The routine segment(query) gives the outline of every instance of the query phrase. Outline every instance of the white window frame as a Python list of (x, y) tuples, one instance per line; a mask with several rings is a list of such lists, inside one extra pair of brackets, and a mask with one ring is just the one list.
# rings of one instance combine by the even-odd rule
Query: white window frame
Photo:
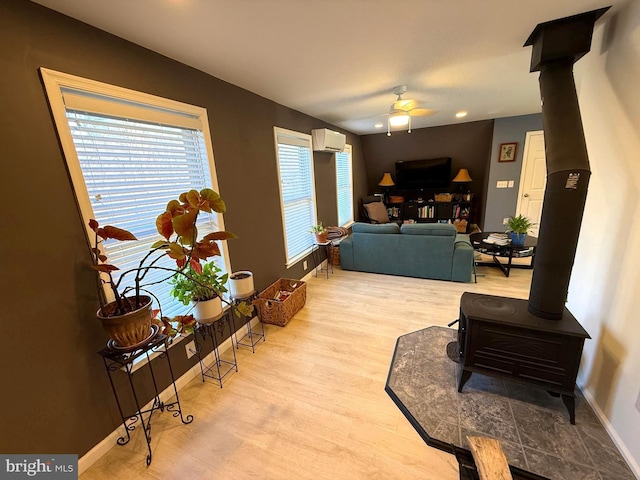
[[(65, 158), (87, 234), (87, 239), (92, 239), (95, 235), (88, 225), (89, 220), (95, 217), (66, 115), (66, 110), (62, 89), (81, 91), (100, 96), (114, 98), (114, 110), (102, 113), (125, 117), (128, 115), (126, 105), (117, 107), (115, 101), (131, 102), (135, 104), (141, 104), (154, 110), (154, 118), (158, 123), (169, 124), (168, 117), (184, 116), (183, 127), (198, 129), (202, 131), (207, 156), (212, 189), (219, 192), (209, 125), (206, 109), (204, 108), (116, 86), (64, 73), (44, 68), (40, 68), (42, 78)], [(220, 245), (224, 266), (228, 272), (232, 272), (226, 241), (221, 241)], [(224, 230), (224, 219), (222, 214), (217, 214), (216, 222), (219, 230)], [(112, 290), (104, 287), (105, 298), (109, 301), (114, 301)]]
[(311, 135), (274, 126), (274, 139), (277, 165), (278, 183), (280, 198), (282, 225), (282, 229), (284, 237), (285, 257), (285, 264), (288, 269), (310, 254), (313, 248), (313, 236), (309, 231), (309, 246), (301, 252), (291, 255), (288, 249), (284, 200), (283, 193), (278, 144), (278, 137), (290, 138), (299, 145), (309, 149), (310, 157), (310, 173), (312, 197), (313, 209), (313, 223), (306, 228), (310, 229), (312, 225), (317, 223), (317, 207), (314, 168), (314, 161)]
[(338, 162), (338, 156), (340, 153), (335, 153), (336, 181), (336, 188), (337, 198), (336, 196), (337, 206), (338, 222), (340, 227), (347, 228), (355, 223), (354, 212), (353, 189), (353, 168), (352, 145), (346, 143), (344, 151), (343, 153), (348, 153), (349, 181), (349, 196), (351, 208), (351, 214), (348, 220), (340, 225), (340, 216), (339, 218), (340, 210), (340, 186), (338, 180), (339, 175)]

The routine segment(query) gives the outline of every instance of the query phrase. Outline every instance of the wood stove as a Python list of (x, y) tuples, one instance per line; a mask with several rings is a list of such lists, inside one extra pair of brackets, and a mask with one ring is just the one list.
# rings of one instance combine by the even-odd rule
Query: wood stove
[(524, 45), (533, 47), (530, 72), (539, 70), (547, 172), (547, 179), (529, 300), (464, 293), (461, 299), (458, 338), (461, 367), (458, 388), (460, 392), (473, 371), (544, 389), (551, 393), (560, 395), (569, 412), (571, 423), (575, 425), (574, 390), (584, 342), (589, 336), (565, 306), (571, 272), (573, 266), (590, 174), (588, 157), (573, 74), (573, 64), (589, 51), (595, 21), (607, 11), (608, 7), (537, 25)]
[(527, 300), (470, 293), (466, 291), (461, 298), (458, 337), (461, 361), (459, 373), (458, 391), (460, 391), (473, 372), (480, 373), (543, 389), (551, 393), (560, 395), (569, 412), (571, 424), (575, 424), (574, 389), (584, 342), (589, 335), (566, 308), (560, 321), (544, 320), (529, 313)]

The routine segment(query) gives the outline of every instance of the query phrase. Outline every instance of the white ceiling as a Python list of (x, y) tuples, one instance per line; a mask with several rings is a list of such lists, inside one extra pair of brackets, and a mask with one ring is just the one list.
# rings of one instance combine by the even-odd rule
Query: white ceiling
[[(407, 85), (406, 98), (416, 99), (420, 106), (438, 111), (433, 116), (413, 118), (412, 127), (417, 128), (534, 113), (541, 111), (537, 73), (529, 73), (531, 48), (522, 46), (534, 27), (539, 23), (599, 8), (608, 4), (621, 5), (627, 0), (472, 0), (34, 0), (41, 4), (167, 56), (274, 101), (359, 134), (381, 132), (373, 126), (377, 121), (386, 124), (386, 114), (396, 97), (391, 93), (395, 85)], [(466, 118), (458, 121), (454, 114), (461, 110), (469, 111)]]

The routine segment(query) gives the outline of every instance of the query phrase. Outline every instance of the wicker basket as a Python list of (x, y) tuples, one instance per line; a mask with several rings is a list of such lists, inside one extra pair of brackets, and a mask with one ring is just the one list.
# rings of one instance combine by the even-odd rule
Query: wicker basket
[(438, 194), (434, 195), (435, 202), (451, 202), (453, 197), (452, 194), (448, 193), (442, 193)]
[[(257, 307), (260, 320), (265, 323), (281, 326), (285, 326), (292, 317), (305, 305), (306, 299), (306, 283), (300, 280), (281, 278), (275, 282), (260, 293), (255, 303)], [(283, 291), (292, 292), (289, 297), (281, 301), (274, 299), (279, 291)]]
[(329, 248), (330, 252), (331, 264), (335, 266), (340, 266), (341, 264), (340, 248), (339, 244), (337, 245), (330, 245)]

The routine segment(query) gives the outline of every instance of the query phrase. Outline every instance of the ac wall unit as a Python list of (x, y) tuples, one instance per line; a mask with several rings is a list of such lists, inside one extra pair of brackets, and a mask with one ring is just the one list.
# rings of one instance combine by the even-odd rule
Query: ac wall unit
[(312, 136), (313, 150), (317, 151), (340, 152), (344, 151), (346, 141), (346, 137), (344, 134), (326, 129), (312, 129)]

